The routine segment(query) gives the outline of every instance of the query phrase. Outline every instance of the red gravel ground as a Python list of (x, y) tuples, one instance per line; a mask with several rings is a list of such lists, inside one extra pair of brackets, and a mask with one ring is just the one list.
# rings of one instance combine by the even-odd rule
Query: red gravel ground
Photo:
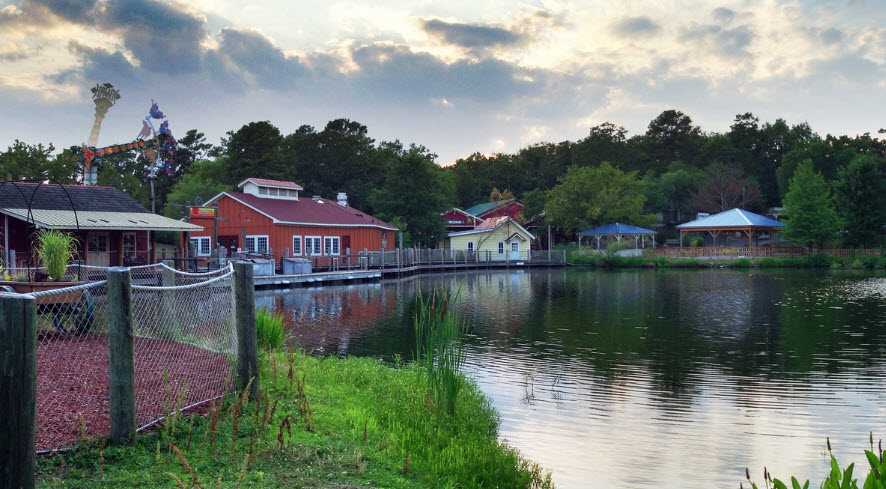
[[(107, 370), (108, 360), (107, 337), (99, 335), (88, 335), (77, 338), (67, 336), (47, 335), (39, 337), (37, 356), (37, 451), (45, 451), (70, 447), (81, 437), (107, 436), (110, 430)], [(230, 384), (230, 367), (224, 355), (181, 343), (157, 339), (134, 338), (137, 422), (140, 427), (162, 416), (173, 404), (174, 399), (179, 398), (179, 408), (223, 395)]]

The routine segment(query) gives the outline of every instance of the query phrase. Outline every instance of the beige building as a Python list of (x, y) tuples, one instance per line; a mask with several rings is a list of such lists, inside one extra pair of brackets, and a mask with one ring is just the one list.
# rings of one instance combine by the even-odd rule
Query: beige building
[(459, 250), (477, 254), (479, 261), (516, 261), (529, 259), (530, 255), (531, 243), (535, 237), (510, 217), (505, 216), (485, 220), (478, 226), (471, 230), (448, 233), (448, 247), (453, 250)]

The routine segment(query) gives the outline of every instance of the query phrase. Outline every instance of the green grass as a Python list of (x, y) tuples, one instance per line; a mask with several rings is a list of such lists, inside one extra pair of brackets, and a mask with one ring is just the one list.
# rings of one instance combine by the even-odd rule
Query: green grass
[(414, 320), (414, 328), (416, 340), (416, 364), (423, 368), (428, 381), (428, 390), (436, 406), (450, 416), (455, 415), (459, 395), (465, 384), (463, 376), (460, 372), (465, 357), (461, 339), (465, 331), (465, 324), (455, 313), (451, 306), (455, 298), (449, 289), (435, 289), (427, 298), (419, 291), (416, 298), (416, 312)]
[(140, 436), (133, 446), (103, 448), (95, 441), (73, 452), (38, 459), (38, 486), (42, 488), (173, 488), (182, 487), (225, 488), (353, 488), (362, 487), (405, 488), (536, 488), (552, 487), (541, 470), (496, 440), (496, 414), (474, 384), (464, 379), (453, 416), (440, 416), (430, 400), (426, 371), (416, 366), (393, 368), (373, 359), (347, 358), (317, 358), (298, 353), (272, 353), (262, 359), (261, 403), (227, 400), (215, 414), (172, 417), (161, 430)]
[(51, 280), (62, 280), (69, 264), (73, 256), (75, 247), (75, 240), (72, 235), (60, 231), (52, 230), (44, 230), (39, 233), (37, 239), (38, 243), (37, 248), (37, 253), (41, 264), (46, 270)]
[(264, 308), (258, 308), (256, 311), (256, 329), (257, 343), (260, 349), (267, 351), (278, 350), (283, 346), (285, 339), (285, 330), (283, 317), (279, 314)]

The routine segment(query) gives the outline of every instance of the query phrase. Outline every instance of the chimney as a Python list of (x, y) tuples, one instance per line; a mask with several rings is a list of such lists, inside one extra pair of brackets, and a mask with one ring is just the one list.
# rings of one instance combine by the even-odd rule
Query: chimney
[(339, 192), (337, 195), (337, 201), (338, 205), (345, 207), (349, 206), (348, 205), (348, 198), (346, 193), (344, 192)]

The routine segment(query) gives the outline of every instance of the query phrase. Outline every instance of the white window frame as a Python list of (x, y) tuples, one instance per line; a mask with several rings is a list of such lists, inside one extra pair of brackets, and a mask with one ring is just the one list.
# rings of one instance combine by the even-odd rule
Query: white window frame
[(500, 254), (504, 254), (505, 250), (504, 242), (503, 241), (499, 241), (501, 242), (498, 242), (498, 253)]
[(467, 247), (467, 251), (472, 253), (473, 251), (474, 253), (474, 245), (473, 241), (468, 241), (466, 245)]
[[(244, 246), (247, 253), (254, 254), (268, 254), (270, 249), (269, 236), (267, 235), (245, 235)], [(265, 242), (265, 248), (264, 252), (261, 251), (258, 243), (260, 238), (264, 238)], [(249, 243), (251, 239), (254, 247), (250, 247)]]
[[(339, 256), (340, 254), (341, 248), (340, 244), (341, 240), (340, 236), (323, 236), (323, 254), (327, 256)], [(327, 250), (327, 242), (329, 245), (329, 250)]]
[[(121, 238), (121, 246), (124, 258), (128, 258), (130, 257), (135, 258), (138, 254), (138, 239), (137, 232), (129, 231), (131, 232), (123, 232)], [(132, 237), (132, 246), (131, 250), (127, 250), (127, 246), (126, 241), (127, 237)]]
[[(305, 236), (303, 241), (305, 248), (305, 254), (308, 256), (322, 256), (323, 246), (323, 241), (321, 236)], [(312, 243), (309, 250), (307, 244), (309, 241)], [(315, 247), (313, 243), (319, 243), (319, 247)], [(319, 252), (315, 253), (315, 248)]]
[[(292, 248), (293, 256), (301, 256), (305, 254), (304, 241), (301, 235), (292, 235)], [(298, 247), (296, 247), (296, 241), (298, 241)]]
[[(194, 243), (195, 256), (202, 257), (206, 257), (211, 255), (211, 237), (207, 236), (200, 236), (196, 237), (191, 237), (189, 242)], [(205, 252), (202, 243), (204, 242), (206, 243)]]
[(512, 241), (511, 244), (511, 252), (514, 253), (516, 252), (517, 254), (520, 250), (519, 249), (519, 242), (517, 241)]

